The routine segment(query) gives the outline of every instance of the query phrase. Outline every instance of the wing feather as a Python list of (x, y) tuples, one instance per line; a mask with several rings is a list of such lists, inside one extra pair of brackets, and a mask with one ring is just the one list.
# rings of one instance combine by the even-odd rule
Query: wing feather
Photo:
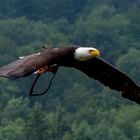
[(34, 62), (39, 56), (39, 54), (38, 53), (34, 53), (36, 54), (29, 55), (19, 59), (11, 63), (0, 68), (0, 76), (7, 77), (12, 79), (16, 79), (17, 78), (26, 76), (32, 73), (37, 70), (37, 68)]
[(76, 68), (80, 70), (90, 77), (91, 77), (99, 81), (105, 85), (106, 86), (110, 88), (121, 92), (123, 97), (127, 98), (140, 104), (140, 89), (131, 78), (126, 75), (126, 74), (119, 70), (115, 67), (106, 61), (99, 57), (96, 57), (86, 61), (76, 61), (75, 65), (75, 69)]

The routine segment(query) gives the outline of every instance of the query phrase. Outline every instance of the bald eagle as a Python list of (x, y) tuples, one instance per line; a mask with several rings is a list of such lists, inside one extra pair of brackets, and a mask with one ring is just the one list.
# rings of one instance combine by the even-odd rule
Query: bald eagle
[(97, 80), (106, 86), (114, 90), (121, 92), (121, 95), (126, 98), (139, 104), (140, 104), (140, 87), (136, 85), (136, 83), (128, 76), (123, 72), (119, 70), (114, 66), (109, 63), (100, 57), (100, 51), (95, 48), (91, 47), (69, 46), (70, 47), (60, 48), (48, 48), (39, 53), (35, 53), (27, 56), (21, 57), (17, 60), (11, 63), (0, 68), (0, 76), (3, 76), (8, 78), (15, 79), (22, 77), (25, 77), (35, 73), (39, 73), (41, 74), (46, 72), (47, 71), (52, 71), (52, 72), (56, 69), (56, 65), (58, 67), (64, 66), (65, 67), (72, 67), (78, 69), (84, 73), (88, 76)]

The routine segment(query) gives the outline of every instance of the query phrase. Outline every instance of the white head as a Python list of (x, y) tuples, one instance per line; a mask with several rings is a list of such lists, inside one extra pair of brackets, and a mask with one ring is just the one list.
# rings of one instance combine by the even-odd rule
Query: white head
[(97, 48), (89, 47), (80, 47), (76, 49), (74, 55), (75, 59), (81, 61), (85, 61), (94, 57), (99, 56), (100, 56), (100, 54), (99, 50), (95, 49)]

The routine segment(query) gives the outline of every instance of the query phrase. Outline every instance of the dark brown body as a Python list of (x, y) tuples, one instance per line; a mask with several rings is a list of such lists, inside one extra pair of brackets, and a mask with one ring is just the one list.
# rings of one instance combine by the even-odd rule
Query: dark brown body
[(127, 98), (140, 104), (140, 89), (131, 78), (126, 75), (126, 74), (119, 70), (115, 67), (104, 60), (98, 57), (95, 57), (85, 61), (79, 61), (74, 58), (75, 48), (76, 50), (78, 46), (72, 46), (64, 48), (44, 49), (44, 51), (39, 54), (34, 54), (27, 56), (12, 63), (8, 65), (4, 66), (0, 68), (0, 76), (2, 76), (15, 79), (16, 78), (24, 77), (29, 75), (33, 73), (39, 69), (45, 66), (50, 66), (55, 64), (59, 66), (58, 67), (62, 66), (69, 67), (75, 67), (75, 68), (80, 70), (90, 77), (94, 78), (102, 83), (106, 86), (110, 88), (121, 92), (123, 97)]

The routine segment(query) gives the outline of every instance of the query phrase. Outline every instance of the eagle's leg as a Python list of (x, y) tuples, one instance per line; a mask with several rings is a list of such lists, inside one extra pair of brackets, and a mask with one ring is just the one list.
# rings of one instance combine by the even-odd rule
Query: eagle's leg
[[(52, 82), (55, 76), (58, 69), (58, 66), (57, 65), (54, 65), (50, 66), (45, 66), (44, 68), (40, 68), (37, 72), (37, 76), (36, 76), (35, 80), (34, 80), (29, 93), (30, 96), (37, 96), (45, 94), (47, 91), (48, 93), (48, 91), (50, 88)], [(48, 71), (53, 73), (53, 77), (51, 79), (47, 88), (44, 92), (38, 93), (37, 94), (33, 93), (34, 88), (38, 80), (41, 75), (42, 74)]]
[(40, 69), (36, 72), (42, 74), (43, 74), (47, 72), (50, 72), (55, 73), (57, 71), (58, 67), (56, 64), (55, 65), (47, 66), (39, 68)]

